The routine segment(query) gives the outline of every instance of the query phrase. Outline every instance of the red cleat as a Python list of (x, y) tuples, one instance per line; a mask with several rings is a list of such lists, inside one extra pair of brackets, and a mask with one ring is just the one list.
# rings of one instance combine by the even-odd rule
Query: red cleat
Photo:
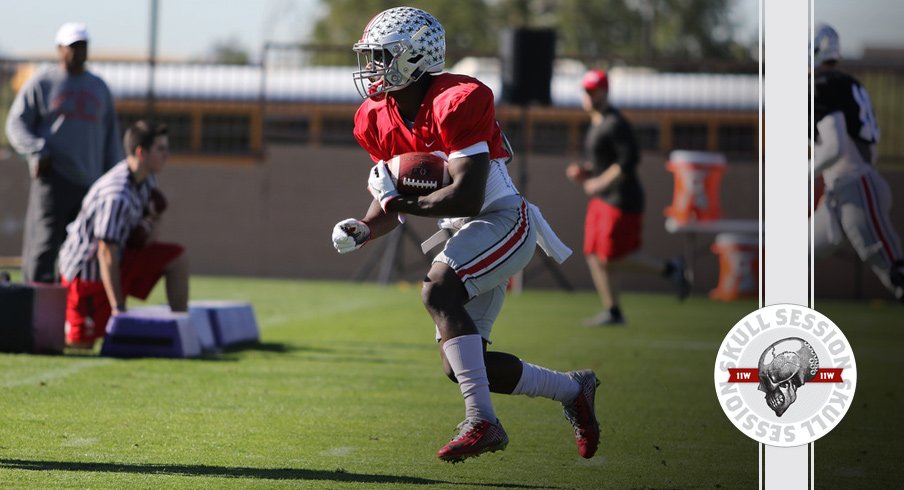
[(471, 457), (475, 457), (486, 452), (492, 452), (504, 450), (508, 443), (508, 437), (499, 421), (495, 423), (475, 417), (468, 417), (456, 427), (458, 434), (448, 443), (438, 451), (437, 456), (441, 460), (453, 463), (459, 462)]
[(596, 391), (599, 381), (593, 371), (589, 370), (568, 372), (571, 378), (578, 382), (581, 388), (577, 397), (569, 403), (563, 403), (565, 416), (572, 425), (580, 456), (588, 459), (593, 457), (599, 445), (600, 431), (594, 408)]

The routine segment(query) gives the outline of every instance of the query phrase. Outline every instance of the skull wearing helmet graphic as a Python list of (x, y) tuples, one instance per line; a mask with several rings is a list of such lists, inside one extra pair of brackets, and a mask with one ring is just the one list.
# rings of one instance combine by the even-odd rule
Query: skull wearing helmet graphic
[(807, 382), (814, 378), (819, 368), (819, 360), (813, 347), (807, 342), (800, 338), (792, 337), (777, 341), (768, 347), (762, 354), (759, 361), (759, 378), (760, 382), (758, 389), (766, 394), (765, 398), (768, 406), (780, 417), (797, 399), (797, 390)]

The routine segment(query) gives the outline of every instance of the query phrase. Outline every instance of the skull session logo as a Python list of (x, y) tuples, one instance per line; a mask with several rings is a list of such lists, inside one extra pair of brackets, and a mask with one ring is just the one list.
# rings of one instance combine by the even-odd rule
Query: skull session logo
[(851, 405), (856, 385), (856, 366), (852, 349), (840, 329), (821, 313), (803, 306), (784, 304), (762, 308), (746, 316), (731, 329), (721, 345), (716, 361), (714, 375), (716, 393), (723, 410), (734, 425), (748, 436), (764, 444), (786, 447), (808, 444), (823, 436), (838, 424)]
[(819, 360), (814, 348), (805, 340), (792, 337), (773, 343), (760, 357), (758, 372), (759, 390), (766, 393), (765, 401), (779, 418), (785, 412), (796, 399), (796, 391), (808, 381), (813, 380), (819, 369)]

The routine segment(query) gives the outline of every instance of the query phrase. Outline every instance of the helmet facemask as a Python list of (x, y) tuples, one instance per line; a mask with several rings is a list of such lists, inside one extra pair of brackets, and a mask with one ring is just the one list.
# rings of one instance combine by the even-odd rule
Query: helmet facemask
[(361, 40), (352, 47), (358, 57), (358, 70), (352, 75), (359, 94), (364, 98), (378, 98), (389, 92), (404, 88), (421, 78), (425, 72), (440, 72), (444, 65), (445, 40), (443, 28), (432, 16), (418, 9), (407, 7), (398, 7), (377, 15), (367, 26)]
[[(404, 39), (386, 44), (358, 43), (353, 48), (358, 56), (358, 71), (353, 74), (357, 89), (362, 98), (373, 97), (383, 93), (401, 89), (418, 80), (425, 72), (423, 65), (427, 63), (423, 55), (412, 55), (411, 42)], [(422, 28), (416, 36), (426, 28)]]

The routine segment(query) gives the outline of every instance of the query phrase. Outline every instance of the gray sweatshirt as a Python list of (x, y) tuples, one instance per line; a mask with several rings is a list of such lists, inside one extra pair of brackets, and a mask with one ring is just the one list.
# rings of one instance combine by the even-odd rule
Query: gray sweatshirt
[(105, 82), (93, 74), (86, 71), (79, 75), (70, 75), (58, 65), (43, 71), (29, 80), (18, 93), (10, 109), (6, 123), (6, 132), (13, 148), (28, 159), (29, 165), (36, 165), (39, 158), (50, 155), (50, 166), (61, 176), (73, 183), (87, 188), (109, 169), (124, 158), (121, 139), (112, 96)]

